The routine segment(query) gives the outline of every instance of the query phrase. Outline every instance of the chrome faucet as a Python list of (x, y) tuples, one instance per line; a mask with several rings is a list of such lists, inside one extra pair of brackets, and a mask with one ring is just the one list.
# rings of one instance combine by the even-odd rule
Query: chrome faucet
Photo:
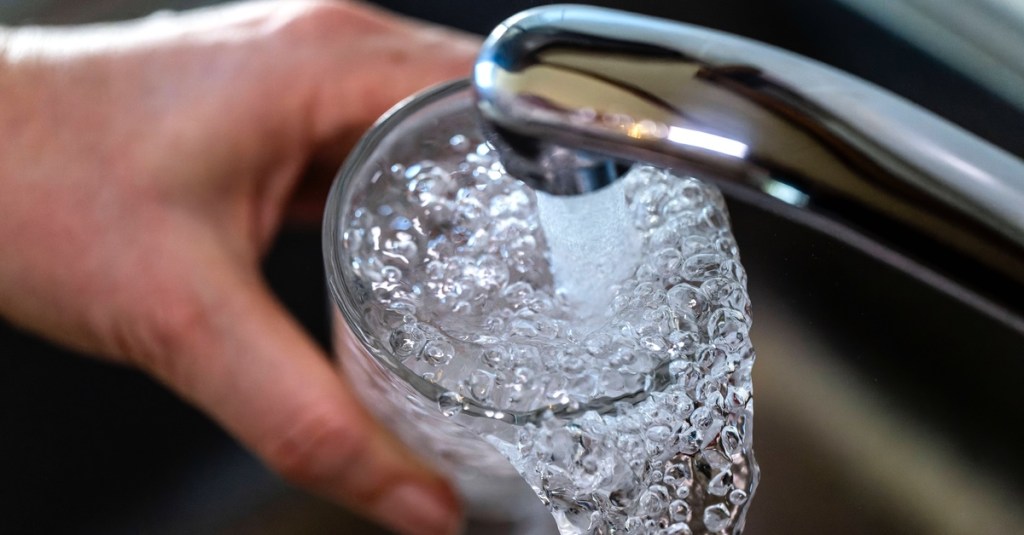
[[(1024, 330), (1024, 162), (883, 89), (812, 60), (751, 40), (680, 23), (600, 8), (572, 5), (552, 5), (526, 11), (505, 21), (486, 39), (472, 76), (483, 126), (509, 171), (537, 189), (556, 195), (585, 194), (615, 181), (630, 162), (648, 162), (715, 180), (727, 193), (825, 229), (857, 246), (865, 247), (981, 309)], [(951, 250), (972, 266), (946, 258)], [(951, 269), (932, 269), (940, 263)]]

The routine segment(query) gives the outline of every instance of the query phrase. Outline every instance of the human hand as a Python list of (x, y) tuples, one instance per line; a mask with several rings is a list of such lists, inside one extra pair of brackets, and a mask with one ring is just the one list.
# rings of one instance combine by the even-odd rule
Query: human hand
[(458, 524), (458, 504), (447, 483), (420, 464), (367, 414), (318, 348), (266, 288), (258, 264), (289, 208), (301, 174), (323, 155), (331, 161), (385, 109), (416, 90), (441, 80), (467, 75), (478, 45), (474, 38), (404, 20), (349, 2), (292, 1), (248, 3), (179, 14), (161, 14), (134, 22), (65, 29), (24, 28), (0, 32), (0, 270), (0, 315), (17, 325), (76, 348), (145, 370), (208, 413), (286, 478), (363, 513), (405, 534), (452, 533)]

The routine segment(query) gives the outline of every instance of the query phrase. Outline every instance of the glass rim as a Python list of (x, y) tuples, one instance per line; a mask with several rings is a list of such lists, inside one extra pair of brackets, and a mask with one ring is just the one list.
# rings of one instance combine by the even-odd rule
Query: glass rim
[[(462, 404), (459, 414), (496, 420), (514, 425), (538, 422), (548, 417), (570, 418), (592, 410), (606, 412), (615, 410), (609, 399), (598, 397), (585, 402), (573, 401), (549, 404), (530, 410), (518, 410), (500, 409), (485, 405), (423, 378), (371, 343), (371, 336), (360, 327), (358, 321), (358, 308), (347, 290), (353, 281), (348, 280), (341, 256), (344, 249), (340, 240), (341, 218), (347, 197), (348, 186), (359, 179), (358, 173), (365, 167), (370, 157), (390, 132), (410, 116), (434, 103), (472, 89), (471, 79), (465, 78), (447, 82), (428, 88), (401, 101), (384, 114), (364, 135), (350, 153), (334, 179), (326, 202), (322, 232), (322, 245), (328, 289), (332, 303), (340, 312), (348, 330), (356, 339), (360, 348), (389, 372), (414, 389), (416, 393), (435, 403), (447, 394), (454, 395), (457, 402)], [(624, 395), (615, 401), (639, 401), (637, 395)]]

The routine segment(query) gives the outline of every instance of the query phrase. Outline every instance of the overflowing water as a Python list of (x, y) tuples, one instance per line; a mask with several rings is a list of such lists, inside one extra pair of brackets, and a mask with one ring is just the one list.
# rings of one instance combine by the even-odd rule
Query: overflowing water
[(480, 434), (507, 458), (553, 513), (562, 533), (645, 533), (673, 534), (739, 532), (758, 474), (751, 447), (752, 424), (750, 310), (745, 277), (720, 192), (698, 180), (645, 166), (634, 167), (622, 180), (600, 192), (569, 199), (540, 196), (508, 175), (487, 145), (457, 134), (435, 160), (397, 163), (373, 177), (372, 191), (349, 216), (343, 238), (360, 303), (367, 303), (359, 328), (388, 349), (398, 365), (443, 388), (436, 409), (449, 418), (471, 410), (489, 421)]

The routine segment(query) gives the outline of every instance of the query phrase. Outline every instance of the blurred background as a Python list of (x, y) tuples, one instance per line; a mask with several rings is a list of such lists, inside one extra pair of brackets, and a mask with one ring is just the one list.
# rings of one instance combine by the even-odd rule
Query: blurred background
[[(760, 209), (731, 202), (733, 224), (749, 274), (754, 310), (756, 424), (755, 450), (764, 474), (749, 515), (747, 533), (1024, 533), (1024, 468), (1018, 436), (1024, 420), (1019, 381), (1024, 375), (1024, 335), (999, 318), (987, 317), (881, 260)], [(205, 418), (139, 373), (85, 359), (0, 324), (0, 533), (302, 534), (383, 532), (282, 483)], [(686, 21), (758, 39), (826, 62), (887, 88), (1020, 157), (1024, 157), (1024, 4), (1019, 0), (719, 0), (638, 0), (630, 2), (588, 2)], [(287, 228), (268, 257), (264, 269), (281, 298), (323, 344), (328, 339), (319, 230)], [(197, 0), (0, 0), (0, 24), (67, 24), (131, 18), (162, 9), (184, 9), (216, 2)], [(411, 15), (483, 34), (512, 13), (547, 2), (446, 0), (383, 0), (378, 4)]]

